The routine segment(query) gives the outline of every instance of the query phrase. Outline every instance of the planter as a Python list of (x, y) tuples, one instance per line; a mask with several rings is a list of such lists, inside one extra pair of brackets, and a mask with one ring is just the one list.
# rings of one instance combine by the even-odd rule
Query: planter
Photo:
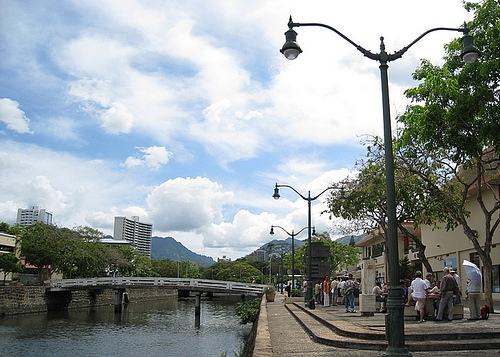
[(304, 297), (285, 297), (285, 304), (291, 304), (295, 302), (301, 303), (299, 302), (304, 302)]
[(266, 294), (266, 301), (269, 302), (274, 302), (275, 300), (275, 294)]

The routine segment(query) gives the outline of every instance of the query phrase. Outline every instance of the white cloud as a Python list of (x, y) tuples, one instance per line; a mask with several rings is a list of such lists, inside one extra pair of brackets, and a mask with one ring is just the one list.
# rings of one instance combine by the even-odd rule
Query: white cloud
[[(100, 164), (68, 154), (29, 144), (20, 144), (5, 140), (0, 148), (0, 168), (3, 172), (0, 184), (0, 202), (11, 202), (18, 207), (11, 214), (11, 218), (5, 217), (8, 222), (15, 221), (15, 215), (18, 208), (24, 208), (34, 205), (41, 206), (54, 214), (55, 224), (71, 227), (75, 225), (88, 225), (87, 216), (93, 219), (101, 212), (114, 212), (108, 207), (118, 207), (122, 209), (113, 211), (121, 214), (128, 207), (133, 207), (128, 202), (134, 202), (141, 196), (144, 201), (144, 188), (137, 187), (136, 178), (132, 175), (123, 176), (113, 170), (114, 164), (99, 160)], [(108, 216), (108, 221), (103, 225), (92, 226), (97, 229), (103, 229), (107, 232), (113, 221)]]
[(19, 103), (8, 98), (2, 98), (0, 101), (0, 121), (6, 124), (8, 129), (22, 134), (26, 133), (33, 134), (29, 127), (30, 120), (26, 116), (24, 112), (19, 108)]
[[(382, 8), (375, 2), (363, 2), (363, 12), (352, 2), (317, 1), (313, 7), (308, 2), (278, 0), (189, 2), (124, 0), (119, 2), (99, 1), (44, 3), (32, 8), (25, 2), (8, 2), (3, 20), (7, 30), (2, 39), (6, 49), (0, 67), (5, 78), (1, 96), (15, 99), (21, 104), (6, 98), (0, 101), (0, 120), (14, 133), (37, 133), (21, 142), (4, 141), (0, 147), (0, 213), (33, 204), (50, 206), (58, 225), (88, 224), (112, 234), (114, 215), (137, 215), (153, 224), (155, 232), (172, 236), (196, 252), (218, 256), (240, 257), (269, 240), (269, 225), (275, 223), (300, 230), (307, 222), (307, 204), (292, 191), (283, 189), (279, 202), (270, 197), (275, 180), (296, 187), (300, 192), (316, 194), (347, 176), (359, 152), (359, 135), (382, 133), (379, 63), (364, 58), (354, 47), (326, 28), (297, 27), (298, 40), (304, 51), (296, 61), (288, 61), (277, 51), (283, 44), (289, 14), (298, 22), (319, 22), (333, 26), (367, 49), (378, 51), (381, 34), (390, 53), (403, 47), (430, 27), (458, 26), (473, 16), (461, 8), (461, 0), (424, 0), (413, 3), (391, 0)], [(460, 34), (439, 32), (428, 36), (396, 62), (392, 62), (389, 68), (391, 111), (405, 108), (404, 88), (415, 84), (410, 76), (422, 57), (439, 62), (443, 54), (442, 45)], [(330, 223), (325, 215), (320, 216), (325, 195), (313, 205), (313, 223), (319, 231), (328, 230)]]
[[(237, 248), (240, 250), (245, 250), (249, 253), (254, 249), (260, 246), (269, 241), (271, 237), (269, 235), (270, 227), (276, 219), (275, 215), (265, 212), (258, 214), (254, 214), (246, 210), (239, 210), (230, 223), (225, 222), (204, 227), (202, 230), (204, 238), (204, 246), (213, 248), (228, 247)], [(253, 249), (248, 251), (249, 247)]]
[(223, 205), (228, 203), (232, 200), (233, 192), (224, 192), (221, 185), (205, 177), (189, 178), (179, 178), (181, 177), (164, 182), (152, 190), (146, 200), (150, 210), (150, 217), (155, 222), (155, 226), (159, 231), (166, 232), (175, 230), (182, 231), (194, 231), (202, 229), (213, 222), (218, 222), (222, 220), (222, 213)]
[(101, 107), (108, 107), (111, 103), (108, 93), (110, 90), (110, 81), (108, 80), (93, 78), (94, 79), (83, 78), (71, 83), (69, 89), (68, 93), (76, 99), (84, 103), (94, 103)]
[(136, 148), (143, 153), (142, 158), (134, 157), (128, 157), (125, 162), (122, 166), (130, 168), (139, 166), (140, 167), (146, 166), (152, 169), (157, 170), (163, 165), (168, 163), (173, 154), (172, 152), (167, 151), (165, 147), (152, 146), (147, 148)]
[(129, 133), (133, 125), (134, 121), (134, 117), (128, 108), (124, 105), (118, 102), (114, 102), (109, 109), (108, 109), (101, 115), (102, 125), (106, 130), (106, 131), (113, 134), (124, 133)]

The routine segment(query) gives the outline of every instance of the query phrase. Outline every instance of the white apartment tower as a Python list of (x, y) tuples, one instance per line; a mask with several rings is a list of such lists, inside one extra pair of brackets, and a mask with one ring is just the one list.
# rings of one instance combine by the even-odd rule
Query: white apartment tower
[(152, 224), (139, 222), (139, 216), (133, 216), (129, 219), (122, 217), (115, 217), (114, 224), (114, 240), (124, 240), (129, 242), (140, 252), (151, 258)]
[(25, 226), (32, 225), (38, 222), (42, 222), (49, 225), (52, 225), (52, 220), (53, 216), (52, 213), (47, 212), (46, 209), (41, 209), (37, 206), (32, 206), (27, 209), (23, 209), (19, 208), (17, 215), (17, 224)]

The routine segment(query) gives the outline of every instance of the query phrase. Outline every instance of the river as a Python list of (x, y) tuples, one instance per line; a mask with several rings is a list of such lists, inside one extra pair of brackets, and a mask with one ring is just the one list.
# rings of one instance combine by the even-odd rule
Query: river
[(129, 304), (121, 314), (114, 314), (114, 306), (106, 306), (90, 309), (81, 309), (64, 312), (54, 312), (11, 316), (0, 319), (0, 356), (62, 356), (66, 357), (89, 356), (199, 356), (230, 357), (239, 355), (251, 330), (251, 324), (242, 325), (234, 310), (237, 300), (216, 298), (212, 301), (202, 300), (200, 328), (195, 327), (194, 301), (170, 298), (165, 301), (152, 301)]

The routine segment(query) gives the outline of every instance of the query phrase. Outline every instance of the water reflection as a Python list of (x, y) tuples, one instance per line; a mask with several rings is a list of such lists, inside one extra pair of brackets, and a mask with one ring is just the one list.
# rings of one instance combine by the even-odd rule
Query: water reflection
[(220, 356), (224, 353), (231, 357), (238, 352), (246, 339), (251, 329), (251, 325), (241, 325), (234, 311), (235, 300), (226, 300), (202, 301), (200, 327), (195, 329), (194, 300), (180, 301), (176, 299), (129, 304), (120, 314), (115, 314), (113, 306), (38, 314), (22, 315), (0, 319), (0, 355), (9, 356)]

